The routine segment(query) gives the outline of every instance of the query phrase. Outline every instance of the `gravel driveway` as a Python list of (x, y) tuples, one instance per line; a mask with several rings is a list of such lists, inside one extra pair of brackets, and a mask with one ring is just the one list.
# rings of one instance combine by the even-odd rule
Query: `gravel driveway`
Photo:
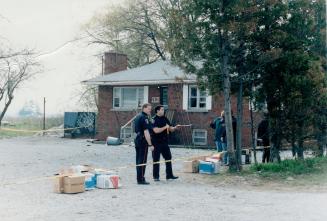
[[(327, 193), (253, 189), (234, 187), (222, 187), (206, 182), (206, 175), (181, 173), (182, 162), (173, 163), (175, 174), (181, 178), (173, 181), (164, 180), (154, 183), (151, 178), (151, 172), (152, 166), (147, 167), (146, 176), (151, 185), (141, 186), (136, 184), (135, 173), (135, 168), (129, 167), (117, 171), (122, 180), (123, 188), (115, 190), (102, 190), (98, 189), (79, 194), (57, 194), (52, 192), (52, 179), (39, 179), (40, 178), (50, 176), (63, 167), (72, 165), (91, 164), (98, 167), (111, 169), (134, 163), (135, 159), (134, 147), (125, 145), (117, 146), (109, 146), (88, 143), (84, 140), (75, 140), (52, 137), (26, 137), (0, 140), (0, 221), (14, 220), (45, 221), (57, 220), (64, 221), (83, 221), (94, 220), (98, 221), (127, 220), (135, 221), (140, 220), (193, 220), (252, 221), (260, 220), (297, 221), (307, 221), (311, 220), (322, 221), (327, 220)], [(172, 149), (173, 158), (177, 158), (202, 154), (211, 152), (206, 150)], [(164, 178), (164, 166), (162, 166), (160, 177)], [(20, 183), (11, 185), (2, 185), (11, 182)]]

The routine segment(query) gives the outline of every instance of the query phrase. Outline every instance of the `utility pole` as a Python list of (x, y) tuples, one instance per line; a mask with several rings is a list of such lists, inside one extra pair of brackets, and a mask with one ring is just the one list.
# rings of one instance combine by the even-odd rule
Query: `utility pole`
[(103, 77), (104, 73), (104, 56), (101, 56), (102, 62), (102, 72), (101, 74)]
[(46, 101), (44, 96), (43, 110), (43, 136), (45, 132), (44, 133), (45, 127), (45, 105)]

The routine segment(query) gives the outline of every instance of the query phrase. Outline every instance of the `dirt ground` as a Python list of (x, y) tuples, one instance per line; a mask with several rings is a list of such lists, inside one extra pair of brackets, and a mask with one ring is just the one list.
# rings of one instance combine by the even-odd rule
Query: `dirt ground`
[[(125, 145), (117, 146), (110, 146), (89, 143), (84, 140), (74, 140), (55, 137), (25, 137), (27, 138), (0, 139), (0, 221), (7, 221), (19, 220), (28, 221), (75, 220), (82, 221), (95, 220), (99, 221), (116, 220), (193, 220), (254, 221), (258, 220), (299, 221), (322, 221), (327, 220), (327, 189), (324, 185), (315, 187), (302, 185), (292, 185), (293, 178), (289, 179), (284, 188), (283, 184), (264, 183), (258, 179), (241, 176), (231, 176), (220, 174), (214, 176), (198, 174), (188, 174), (181, 172), (182, 166), (182, 161), (174, 162), (173, 167), (176, 175), (180, 176), (179, 180), (169, 181), (164, 180), (164, 166), (161, 166), (161, 182), (153, 182), (151, 178), (152, 166), (148, 166), (146, 172), (146, 179), (152, 183), (148, 186), (136, 185), (135, 168), (129, 167), (117, 170), (123, 185), (121, 189), (111, 190), (103, 190), (97, 189), (79, 194), (57, 194), (52, 192), (52, 180), (46, 177), (56, 173), (60, 168), (71, 165), (90, 164), (98, 167), (111, 169), (134, 163), (135, 159), (134, 147)], [(173, 158), (177, 159), (182, 157), (198, 155), (212, 152), (207, 150), (172, 149)]]

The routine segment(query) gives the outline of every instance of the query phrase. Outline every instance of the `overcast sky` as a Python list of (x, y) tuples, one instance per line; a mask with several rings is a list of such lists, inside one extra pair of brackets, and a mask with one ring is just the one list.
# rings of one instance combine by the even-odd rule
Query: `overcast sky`
[(66, 43), (82, 35), (81, 29), (81, 25), (87, 22), (97, 13), (101, 13), (105, 8), (109, 7), (120, 0), (0, 0), (0, 36), (3, 38), (15, 48), (34, 48), (41, 53), (56, 52), (40, 57), (40, 61), (43, 66), (44, 72), (36, 76), (29, 82), (25, 83), (18, 89), (13, 102), (8, 112), (8, 115), (16, 115), (26, 102), (32, 100), (43, 108), (43, 97), (46, 97), (46, 109), (49, 114), (63, 113), (65, 111), (72, 111), (83, 110), (76, 103), (76, 96), (77, 92), (81, 86), (80, 82), (100, 73), (101, 69), (101, 61), (97, 60), (94, 55), (100, 52), (102, 48), (94, 48), (86, 47), (84, 43)]

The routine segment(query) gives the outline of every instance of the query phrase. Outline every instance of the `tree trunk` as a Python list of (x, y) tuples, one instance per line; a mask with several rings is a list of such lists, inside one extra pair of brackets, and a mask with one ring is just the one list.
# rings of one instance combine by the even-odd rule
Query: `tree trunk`
[(304, 149), (303, 145), (304, 141), (304, 135), (303, 137), (304, 131), (304, 127), (302, 123), (301, 122), (298, 126), (298, 129), (296, 134), (295, 135), (297, 139), (297, 146), (298, 144), (296, 151), (298, 159), (303, 160), (304, 158), (304, 153), (303, 155)]
[(298, 159), (299, 159), (303, 160), (304, 158), (304, 150), (303, 143), (303, 139), (299, 139), (298, 144), (297, 153)]
[(303, 143), (304, 145), (303, 132), (303, 128), (300, 128), (299, 132), (298, 133), (298, 143), (297, 141), (298, 145), (297, 152), (298, 159), (299, 159), (303, 160), (304, 158), (304, 150)]
[[(318, 157), (322, 157), (324, 153), (324, 148), (322, 140), (322, 136), (321, 136), (320, 132), (316, 132), (319, 134), (316, 134), (316, 138), (318, 145), (318, 150), (317, 155)], [(0, 121), (0, 125), (1, 127), (1, 123)]]
[(237, 121), (236, 140), (236, 159), (237, 167), (239, 171), (242, 169), (242, 134), (243, 116), (243, 81), (244, 80), (240, 79), (239, 86), (239, 88), (237, 100)]
[(295, 157), (296, 157), (298, 147), (297, 149), (297, 147), (294, 141), (293, 140), (291, 144), (292, 146), (292, 156)]
[(155, 45), (156, 50), (159, 55), (160, 56), (162, 60), (166, 60), (166, 58), (160, 48), (155, 37), (152, 38), (152, 39)]
[(271, 145), (270, 156), (270, 162), (278, 162), (280, 163), (281, 161), (279, 152), (281, 147), (281, 136), (279, 132), (278, 133), (279, 127), (276, 128), (276, 126), (272, 126), (272, 133), (271, 142), (269, 142), (273, 145)]
[(147, 23), (150, 33), (148, 33), (148, 35), (152, 40), (154, 44), (155, 48), (156, 51), (161, 58), (162, 60), (166, 60), (166, 58), (159, 46), (154, 32), (150, 22), (150, 19), (148, 14), (148, 10), (146, 8), (142, 8), (144, 9), (146, 23)]
[(0, 127), (1, 125), (2, 120), (5, 115), (6, 112), (10, 105), (12, 101), (13, 97), (12, 95), (7, 96), (9, 97), (9, 100), (6, 102), (4, 107), (0, 115)]
[(235, 171), (237, 170), (236, 163), (234, 146), (233, 131), (232, 124), (231, 105), (230, 90), (231, 92), (230, 77), (228, 67), (229, 54), (227, 49), (227, 45), (226, 38), (223, 43), (222, 52), (222, 60), (223, 58), (222, 67), (223, 81), (224, 87), (223, 87), (224, 97), (224, 101), (225, 123), (226, 127), (227, 145), (227, 149), (229, 161), (229, 170), (231, 171)]
[(253, 100), (253, 81), (252, 83), (250, 97), (250, 111), (251, 127), (251, 136), (252, 146), (254, 158), (255, 165), (257, 165), (258, 164), (256, 154), (256, 143), (254, 127), (253, 112), (252, 103), (251, 103)]
[(322, 128), (318, 130), (316, 137), (318, 144), (318, 151), (317, 156), (322, 157), (324, 154), (324, 152), (326, 148), (327, 134), (327, 130), (324, 128)]
[(271, 140), (272, 146), (271, 144), (270, 157), (270, 162), (279, 162), (280, 164), (281, 160), (280, 156), (279, 151), (281, 147), (281, 141), (280, 137), (278, 133), (273, 132), (272, 138)]
[(271, 146), (270, 153), (270, 162), (281, 162), (280, 156), (279, 152), (281, 148), (282, 134), (281, 129), (282, 131), (281, 122), (281, 118), (280, 107), (278, 110), (276, 107), (276, 101), (272, 100), (271, 102), (274, 104), (270, 104), (270, 102), (267, 103), (268, 107), (268, 111), (270, 115), (269, 117), (270, 121), (269, 122), (269, 126), (271, 133), (270, 142)]

